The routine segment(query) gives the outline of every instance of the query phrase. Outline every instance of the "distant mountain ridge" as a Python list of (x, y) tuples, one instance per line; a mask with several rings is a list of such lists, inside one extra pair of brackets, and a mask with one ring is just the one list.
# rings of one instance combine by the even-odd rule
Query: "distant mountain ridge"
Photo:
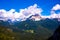
[[(46, 18), (47, 19), (42, 19), (39, 21), (35, 21), (31, 19), (27, 19), (26, 21), (19, 22), (21, 21), (16, 22), (18, 21), (14, 22), (4, 21), (0, 21), (0, 25), (5, 26), (15, 26), (13, 27), (17, 26), (20, 27), (18, 26), (24, 26), (25, 24), (29, 24), (30, 26), (34, 26), (35, 28), (36, 25), (40, 25), (44, 27), (54, 31), (57, 27), (59, 24), (60, 26), (60, 22), (56, 19), (52, 19)], [(24, 29), (25, 29), (26, 28), (24, 28)], [(22, 27), (22, 28), (23, 28), (23, 27)]]
[(13, 30), (15, 32), (20, 32), (27, 33), (25, 32), (29, 33), (33, 33), (39, 37), (41, 37), (41, 39), (46, 39), (51, 36), (58, 27), (58, 26), (60, 22), (59, 22), (55, 19), (51, 19), (45, 18), (47, 19), (42, 19), (39, 21), (35, 21), (31, 19), (28, 18), (26, 21), (17, 21), (13, 22), (9, 21), (0, 21), (0, 28), (1, 26), (6, 27)]

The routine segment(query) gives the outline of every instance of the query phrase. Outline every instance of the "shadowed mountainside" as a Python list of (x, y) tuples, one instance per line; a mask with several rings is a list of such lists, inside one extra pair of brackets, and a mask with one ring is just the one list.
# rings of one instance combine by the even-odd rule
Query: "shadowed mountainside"
[(48, 40), (60, 40), (60, 26), (59, 26), (54, 33)]

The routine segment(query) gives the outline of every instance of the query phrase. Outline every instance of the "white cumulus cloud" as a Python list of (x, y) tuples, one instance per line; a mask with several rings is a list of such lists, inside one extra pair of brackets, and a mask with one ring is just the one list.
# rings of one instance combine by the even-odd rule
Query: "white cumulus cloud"
[[(38, 14), (40, 16), (35, 16), (31, 17), (37, 19), (35, 20), (40, 20), (41, 18), (60, 18), (60, 11), (57, 15), (57, 13), (55, 13), (55, 11), (60, 10), (60, 5), (58, 4), (57, 4), (54, 6), (53, 7), (51, 10), (51, 15), (47, 16), (45, 16), (41, 15), (42, 10), (43, 11), (40, 7), (39, 9), (37, 4), (35, 4), (33, 5), (28, 7), (24, 9), (20, 9), (20, 11), (18, 12), (15, 11), (15, 9), (10, 9), (12, 10), (7, 11), (4, 9), (0, 9), (0, 20), (7, 21), (9, 20), (14, 21), (24, 21), (31, 16), (34, 15)], [(59, 20), (60, 20), (60, 19), (59, 19)]]
[(57, 13), (54, 11), (60, 10), (60, 5), (59, 4), (55, 4), (57, 5), (53, 6), (50, 12), (51, 14), (47, 16), (42, 16), (42, 18), (51, 18), (49, 19), (53, 18), (51, 19), (55, 18), (59, 18), (57, 19), (60, 20), (60, 12), (58, 13)]
[(3, 9), (0, 9), (0, 20), (1, 20), (8, 21), (6, 20), (16, 21), (14, 20), (18, 21), (21, 20), (19, 21), (24, 21), (25, 20), (31, 16), (36, 14), (41, 15), (42, 9), (40, 8), (38, 8), (37, 4), (35, 4), (33, 5), (28, 7), (24, 9), (20, 9), (20, 12), (16, 12), (15, 9), (10, 9), (12, 10), (7, 11)]
[(57, 13), (54, 11), (60, 10), (60, 5), (58, 4), (57, 4), (52, 8), (51, 13), (51, 18), (60, 18), (60, 12), (58, 13)]
[(54, 10), (60, 10), (60, 5), (58, 4), (57, 4), (51, 9)]

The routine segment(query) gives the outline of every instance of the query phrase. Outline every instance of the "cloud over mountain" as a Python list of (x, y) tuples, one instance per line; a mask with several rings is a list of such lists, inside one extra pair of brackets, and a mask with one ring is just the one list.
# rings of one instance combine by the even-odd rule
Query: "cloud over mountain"
[(59, 4), (55, 4), (57, 5), (53, 6), (50, 12), (51, 14), (48, 16), (41, 16), (44, 18), (51, 18), (49, 19), (54, 18), (58, 18), (59, 21), (60, 19), (60, 11), (57, 13), (55, 12), (58, 10), (60, 10), (60, 6)]
[(20, 9), (20, 12), (16, 12), (15, 9), (10, 9), (12, 10), (7, 11), (3, 9), (0, 9), (0, 20), (9, 20), (9, 19), (13, 21), (17, 20), (18, 22), (19, 20), (23, 21), (30, 17), (31, 15), (35, 15), (36, 14), (41, 15), (40, 12), (41, 14), (42, 10), (41, 8), (38, 8), (37, 4), (32, 5), (34, 6), (29, 6), (29, 7), (24, 9)]
[(54, 11), (60, 10), (60, 6), (59, 4), (57, 4), (52, 8), (50, 18), (58, 18), (58, 21), (60, 21), (60, 11), (57, 13)]
[[(30, 16), (32, 16), (31, 19), (35, 19), (37, 21), (40, 20), (41, 18), (60, 18), (60, 12), (58, 14), (55, 13), (56, 10), (60, 10), (60, 5), (59, 4), (57, 4), (51, 9), (51, 15), (48, 16), (44, 16), (40, 14), (44, 11), (42, 9), (38, 7), (38, 5), (37, 4), (35, 4), (24, 9), (20, 9), (20, 11), (18, 12), (15, 11), (15, 9), (12, 9), (8, 11), (4, 10), (4, 9), (0, 9), (0, 20), (7, 21), (7, 20), (11, 20), (11, 21), (25, 21), (27, 18), (29, 18)], [(36, 17), (35, 15), (37, 15)], [(32, 15), (33, 15), (33, 16)], [(59, 19), (60, 20), (60, 19)]]

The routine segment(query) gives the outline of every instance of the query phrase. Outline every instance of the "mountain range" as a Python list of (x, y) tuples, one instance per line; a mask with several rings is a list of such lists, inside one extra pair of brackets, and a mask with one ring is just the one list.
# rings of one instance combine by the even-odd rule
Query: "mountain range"
[[(37, 40), (42, 39), (40, 40), (44, 40), (51, 36), (58, 27), (60, 24), (60, 23), (57, 18), (53, 19), (45, 18), (47, 19), (42, 19), (38, 21), (33, 21), (35, 20), (29, 18), (25, 21), (17, 21), (13, 22), (9, 21), (4, 21), (0, 20), (0, 28), (2, 26), (13, 30), (13, 32), (22, 32), (22, 36), (24, 32), (25, 33), (29, 33), (28, 34), (30, 33), (35, 34), (36, 37), (38, 37)], [(40, 37), (41, 37), (41, 38), (40, 39)]]

